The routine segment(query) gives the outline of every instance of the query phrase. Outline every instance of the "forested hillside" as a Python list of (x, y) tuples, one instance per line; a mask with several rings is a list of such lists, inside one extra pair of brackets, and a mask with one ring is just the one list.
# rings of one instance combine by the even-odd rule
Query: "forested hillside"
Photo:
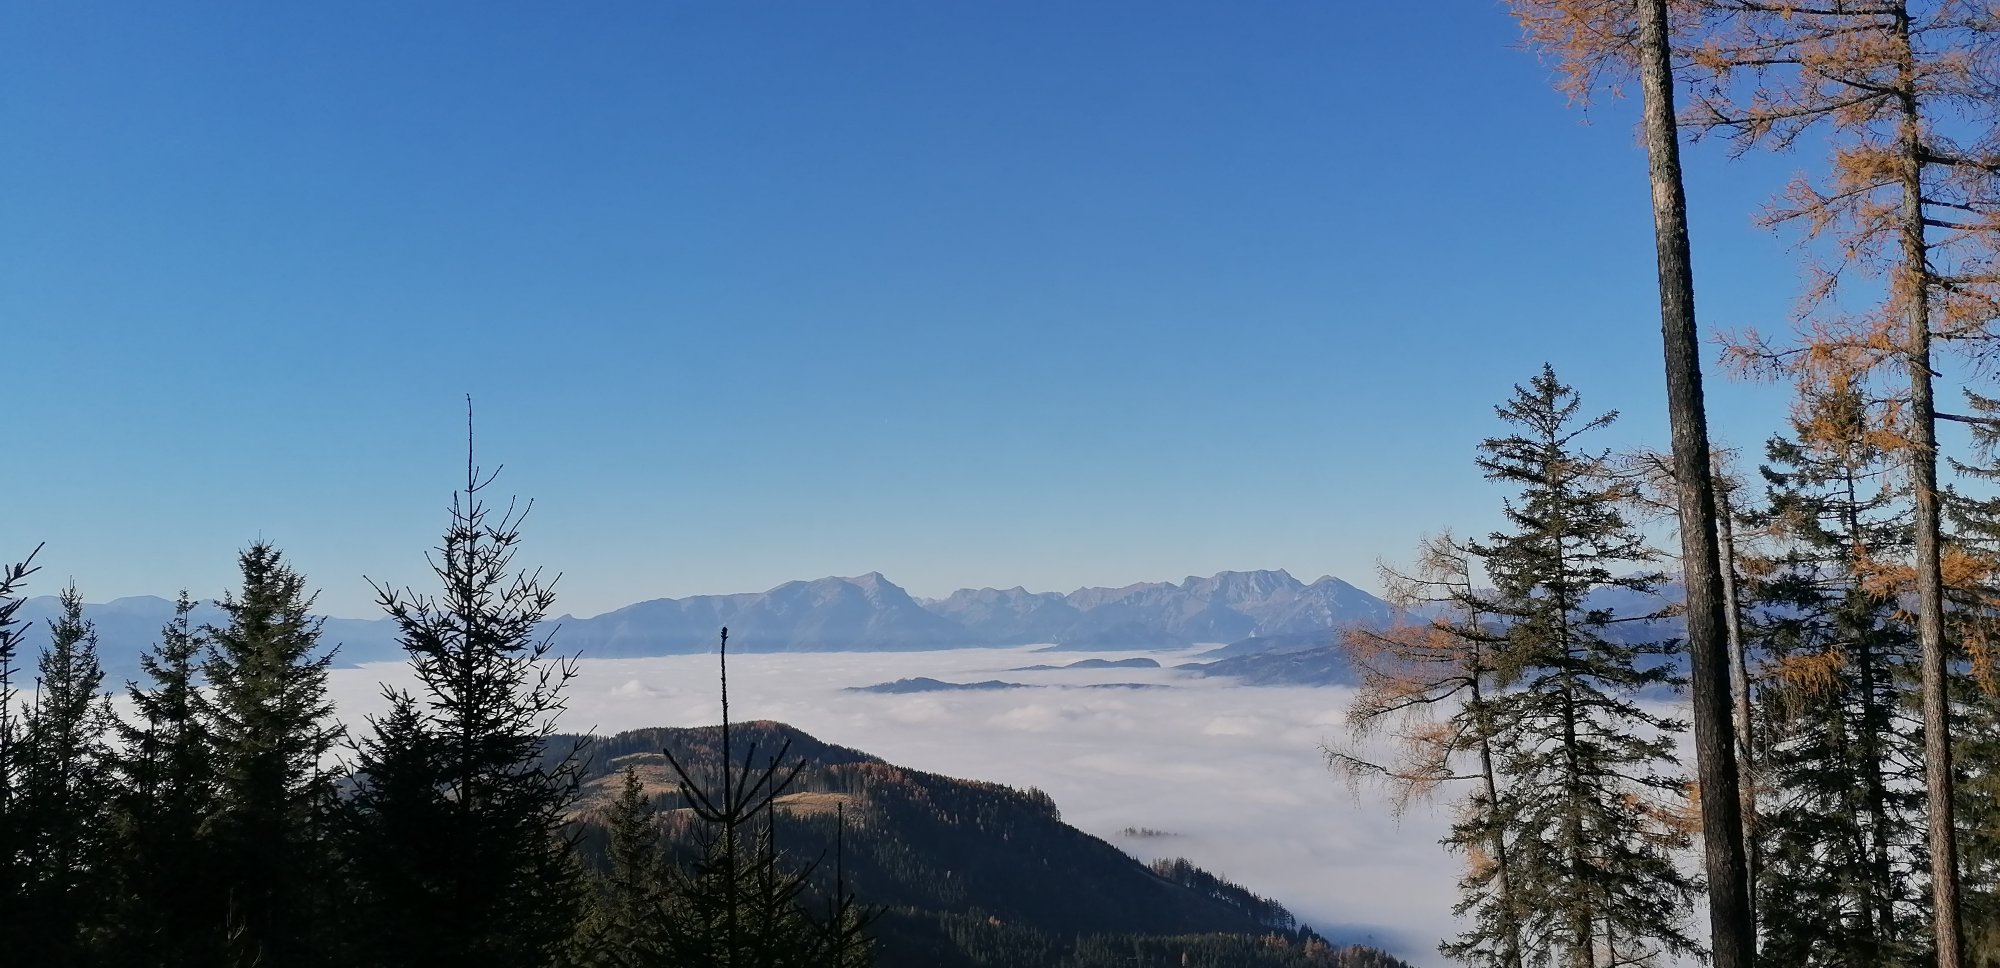
[[(828, 888), (839, 835), (841, 875), (848, 890), (883, 913), (875, 929), (877, 965), (1044, 964), (1028, 959), (1028, 950), (1061, 952), (1084, 959), (1101, 946), (1129, 945), (1156, 952), (1191, 943), (1190, 950), (1255, 950), (1266, 954), (1250, 964), (1309, 963), (1306, 954), (1332, 950), (1279, 904), (1178, 860), (1145, 866), (1105, 842), (1067, 826), (1047, 794), (901, 768), (773, 722), (755, 722), (734, 727), (737, 749), (788, 750), (805, 765), (775, 807), (783, 815), (781, 849), (796, 866), (818, 863), (818, 887)], [(609, 815), (626, 770), (638, 780), (674, 848), (692, 855), (695, 830), (664, 751), (683, 763), (719, 763), (720, 729), (646, 729), (590, 740), (583, 796), (576, 813), (587, 825), (583, 852), (597, 864), (607, 864)], [(1255, 945), (1214, 937), (1195, 943), (1168, 940), (1191, 935), (1242, 936)]]

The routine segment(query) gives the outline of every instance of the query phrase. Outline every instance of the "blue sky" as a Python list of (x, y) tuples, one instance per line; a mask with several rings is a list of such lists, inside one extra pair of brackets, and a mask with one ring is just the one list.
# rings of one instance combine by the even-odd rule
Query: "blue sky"
[[(1404, 555), (1423, 530), (1490, 527), (1499, 498), (1469, 462), (1497, 401), (1547, 359), (1596, 406), (1626, 413), (1606, 444), (1664, 440), (1649, 210), (1632, 104), (1569, 109), (1497, 4), (713, 2), (640, 4), (8, 5), (0, 8), (0, 291), (11, 459), (0, 490), (0, 551), (49, 542), (42, 592), (73, 575), (90, 599), (227, 588), (236, 550), (261, 534), (286, 548), (335, 614), (368, 614), (364, 576), (416, 580), (463, 459), (463, 396), (476, 398), (482, 461), (508, 465), (501, 485), (538, 501), (523, 558), (565, 572), (561, 609), (587, 615), (648, 597), (762, 589), (787, 579), (880, 570), (920, 595), (990, 584), (1060, 590), (1264, 566), (1373, 584), (1373, 560)], [(1716, 145), (1689, 155), (1701, 314), (1707, 326), (1783, 328), (1799, 275), (1789, 239), (1754, 227), (1751, 215), (1805, 157), (1730, 161)], [(1720, 436), (1754, 445), (1782, 419), (1785, 390), (1714, 379), (1710, 395)]]

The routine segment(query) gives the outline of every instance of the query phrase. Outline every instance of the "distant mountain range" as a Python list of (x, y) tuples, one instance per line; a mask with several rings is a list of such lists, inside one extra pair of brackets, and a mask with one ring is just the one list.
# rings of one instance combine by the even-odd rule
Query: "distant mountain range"
[[(1054, 650), (1162, 649), (1225, 642), (1201, 657), (1218, 661), (1202, 672), (1269, 684), (1325, 684), (1351, 681), (1329, 650), (1342, 627), (1385, 627), (1398, 619), (1396, 610), (1379, 598), (1329, 575), (1308, 584), (1278, 570), (1237, 572), (1112, 588), (1083, 588), (1067, 594), (1010, 589), (962, 589), (942, 599), (920, 601), (878, 573), (785, 583), (765, 592), (650, 600), (589, 618), (565, 615), (548, 623), (561, 653), (603, 658), (700, 653), (714, 649), (720, 627), (730, 628), (732, 650), (753, 652), (908, 651), (1047, 643)], [(138, 658), (157, 638), (174, 611), (168, 599), (140, 595), (86, 606), (86, 615), (95, 625), (110, 687), (139, 676)], [(337, 646), (340, 665), (400, 660), (403, 655), (390, 619), (328, 618), (322, 641)], [(17, 617), (30, 622), (19, 666), (31, 669), (60, 603), (53, 595), (27, 600)], [(1679, 596), (1671, 586), (1660, 595), (1641, 596), (1613, 589), (1593, 598), (1593, 604), (1627, 615), (1657, 610)], [(1620, 623), (1613, 634), (1637, 642), (1678, 636), (1678, 618)], [(206, 601), (191, 616), (197, 625), (225, 621), (223, 611)], [(1260, 662), (1228, 662), (1254, 656), (1273, 656)], [(1322, 653), (1277, 661), (1276, 655)]]
[[(631, 657), (705, 652), (714, 648), (719, 628), (730, 628), (732, 648), (749, 651), (919, 650), (1046, 643), (1060, 649), (1166, 648), (1257, 639), (1330, 643), (1335, 628), (1356, 624), (1379, 626), (1392, 622), (1395, 612), (1385, 601), (1330, 575), (1308, 584), (1279, 571), (1223, 572), (1206, 578), (1190, 576), (1179, 583), (1151, 582), (1116, 588), (1083, 588), (1067, 594), (1010, 589), (963, 589), (939, 600), (919, 601), (880, 574), (788, 582), (764, 592), (651, 600), (585, 619), (566, 615), (551, 622), (560, 651), (594, 657)], [(85, 607), (96, 627), (104, 662), (113, 682), (136, 675), (138, 658), (173, 614), (171, 600), (143, 595)], [(344, 665), (401, 658), (394, 626), (388, 619), (327, 619), (323, 640), (339, 645), (338, 661)], [(18, 616), (29, 621), (28, 657), (46, 640), (46, 621), (58, 612), (57, 598), (45, 595), (28, 600)], [(203, 603), (192, 616), (197, 625), (225, 620), (213, 603)]]

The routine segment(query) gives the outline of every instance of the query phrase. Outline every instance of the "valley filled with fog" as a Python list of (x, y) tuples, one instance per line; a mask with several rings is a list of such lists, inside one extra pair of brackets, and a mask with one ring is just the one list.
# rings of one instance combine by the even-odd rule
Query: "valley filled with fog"
[[(1353, 791), (1325, 768), (1320, 744), (1345, 742), (1344, 713), (1352, 690), (1336, 686), (1244, 686), (1229, 678), (1198, 678), (1172, 669), (1201, 650), (1038, 653), (1027, 648), (888, 653), (747, 654), (729, 659), (732, 719), (773, 719), (912, 769), (1047, 790), (1068, 822), (1145, 860), (1179, 855), (1284, 904), (1331, 939), (1376, 945), (1420, 965), (1436, 963), (1436, 941), (1455, 930), (1450, 909), (1460, 862), (1436, 846), (1448, 822), (1448, 807), (1417, 806), (1399, 819), (1376, 790)], [(708, 725), (719, 720), (715, 655), (582, 660), (561, 729), (604, 734), (642, 727)], [(400, 662), (332, 670), (332, 689), (346, 723), (385, 708), (380, 685), (403, 685), (408, 672)], [(886, 694), (855, 689), (915, 676), (962, 684), (998, 680), (1022, 687)], [(1141, 656), (1157, 659), (1163, 668), (1027, 669), (1023, 667)], [(1126, 827), (1158, 832), (1152, 836), (1128, 836)]]

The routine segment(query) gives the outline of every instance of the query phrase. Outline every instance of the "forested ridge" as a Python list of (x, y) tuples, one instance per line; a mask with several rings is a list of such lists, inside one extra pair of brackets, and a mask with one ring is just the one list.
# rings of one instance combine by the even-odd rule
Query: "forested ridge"
[[(806, 765), (775, 806), (781, 819), (780, 851), (795, 868), (812, 867), (817, 890), (832, 891), (836, 857), (844, 886), (876, 910), (877, 966), (1055, 965), (1129, 964), (1134, 956), (1178, 965), (1180, 953), (1190, 952), (1191, 964), (1393, 964), (1376, 953), (1326, 943), (1279, 904), (1179, 859), (1142, 865), (1114, 847), (1064, 824), (1055, 803), (1044, 793), (902, 768), (773, 722), (752, 722), (737, 727), (736, 740), (768, 750), (785, 745)], [(619, 791), (628, 773), (638, 784), (669, 853), (691, 860), (695, 850), (692, 813), (676, 788), (665, 752), (684, 762), (715, 762), (720, 749), (718, 727), (639, 729), (593, 740), (578, 812), (584, 823), (580, 851), (594, 866), (607, 865)]]

